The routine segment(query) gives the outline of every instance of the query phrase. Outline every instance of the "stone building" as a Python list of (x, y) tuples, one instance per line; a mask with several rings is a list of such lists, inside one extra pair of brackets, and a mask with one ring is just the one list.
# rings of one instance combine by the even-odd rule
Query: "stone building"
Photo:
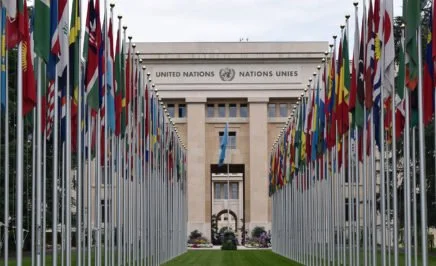
[[(236, 230), (240, 238), (243, 230), (249, 233), (256, 226), (263, 226), (267, 231), (271, 229), (271, 204), (268, 194), (268, 171), (269, 153), (276, 137), (286, 121), (292, 106), (300, 95), (328, 49), (328, 42), (246, 42), (224, 43), (136, 43), (136, 49), (165, 103), (188, 150), (188, 233), (198, 229), (206, 238), (211, 238), (211, 224), (213, 215), (217, 220), (218, 230), (226, 225)], [(226, 123), (229, 123), (229, 134), (228, 151), (224, 165), (219, 168), (218, 163), (220, 142)]]

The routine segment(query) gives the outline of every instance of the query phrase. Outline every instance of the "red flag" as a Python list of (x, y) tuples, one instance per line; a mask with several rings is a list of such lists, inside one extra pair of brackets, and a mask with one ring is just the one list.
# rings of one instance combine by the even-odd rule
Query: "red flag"
[(17, 12), (16, 17), (12, 19), (9, 17), (7, 17), (6, 33), (7, 35), (7, 48), (9, 49), (13, 48), (18, 45), (19, 42), (27, 38), (26, 35), (29, 35), (29, 28), (28, 19), (27, 4), (25, 0), (17, 0)]
[[(25, 115), (31, 111), (36, 105), (37, 100), (37, 96), (35, 82), (34, 69), (32, 63), (30, 44), (30, 37), (28, 16), (27, 5), (25, 0), (24, 2), (24, 11), (19, 10), (18, 16), (18, 20), (22, 20), (17, 24), (20, 24), (20, 33), (22, 37), (22, 78), (23, 100), (23, 115)], [(19, 15), (24, 13), (24, 16)]]

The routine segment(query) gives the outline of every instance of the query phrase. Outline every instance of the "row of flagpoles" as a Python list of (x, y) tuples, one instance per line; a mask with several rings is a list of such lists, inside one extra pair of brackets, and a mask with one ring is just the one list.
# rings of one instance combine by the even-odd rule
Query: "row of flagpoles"
[[(339, 46), (336, 35), (319, 68), (309, 80), (309, 84), (295, 105), (286, 125), (273, 146), (270, 158), (269, 189), (273, 204), (273, 250), (289, 258), (308, 265), (428, 265), (427, 189), (425, 160), (428, 154), (425, 149), (424, 129), (434, 119), (435, 57), (436, 53), (435, 42), (430, 36), (436, 36), (435, 2), (408, 0), (403, 2), (403, 17), (405, 24), (401, 29), (401, 40), (398, 51), (398, 61), (395, 60), (393, 0), (362, 0), (363, 14), (360, 20), (358, 14), (359, 3), (355, 2), (355, 14), (354, 45), (351, 63), (349, 58), (350, 16), (346, 16), (345, 25), (341, 26)], [(421, 8), (431, 8), (431, 12), (425, 53), (421, 47)], [(404, 219), (404, 246), (399, 246), (400, 218)], [(403, 210), (398, 204), (401, 196), (398, 192), (403, 184)]]
[[(35, 0), (33, 8), (28, 8), (25, 0), (2, 0), (1, 27), (2, 36), (1, 51), (2, 74), (0, 78), (2, 107), (1, 114), (4, 124), (2, 140), (4, 156), (4, 215), (3, 250), (5, 266), (9, 264), (9, 239), (16, 239), (16, 265), (23, 265), (23, 247), (26, 232), (31, 231), (31, 265), (71, 265), (74, 261), (78, 265), (159, 265), (185, 251), (187, 211), (186, 200), (186, 149), (170, 116), (131, 38), (126, 36), (127, 26), (122, 27), (122, 17), (118, 15), (118, 27), (115, 38), (114, 4), (100, 6), (100, 0), (89, 0), (85, 28), (81, 24), (81, 0)], [(9, 163), (11, 143), (16, 143), (16, 166)], [(31, 203), (23, 200), (24, 184), (29, 184), (26, 190), (31, 189)], [(32, 136), (31, 150), (25, 149), (24, 134)], [(11, 61), (16, 62), (16, 76), (7, 73)], [(31, 156), (31, 168), (23, 163), (25, 156)], [(17, 92), (16, 105), (9, 96), (9, 92)], [(28, 230), (23, 226), (23, 219), (30, 222)], [(30, 118), (30, 128), (22, 122)], [(14, 191), (15, 198), (10, 198), (10, 189)], [(16, 121), (11, 121), (11, 113), (15, 114)], [(8, 141), (10, 136), (17, 139), (13, 142)], [(47, 239), (47, 232), (51, 232), (51, 239)], [(16, 122), (16, 131), (10, 132)], [(5, 84), (15, 84), (11, 89)], [(51, 250), (46, 243), (51, 241)], [(100, 15), (101, 11), (104, 15), (102, 22)], [(15, 212), (10, 211), (11, 205)]]

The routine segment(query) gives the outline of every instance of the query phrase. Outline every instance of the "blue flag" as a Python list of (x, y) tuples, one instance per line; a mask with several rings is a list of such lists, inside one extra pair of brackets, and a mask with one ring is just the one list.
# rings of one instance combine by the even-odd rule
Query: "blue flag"
[[(6, 108), (6, 90), (7, 86), (6, 81), (6, 48), (4, 44), (1, 50), (1, 52), (0, 59), (1, 57), (1, 77), (2, 83), (0, 84), (1, 92), (1, 104), (2, 108)], [(6, 19), (6, 10), (5, 8), (1, 8), (1, 20), (0, 24), (2, 43), (5, 44), (5, 39)]]
[(225, 158), (226, 151), (228, 139), (228, 123), (226, 123), (223, 136), (221, 140), (220, 147), (220, 154), (219, 159), (218, 166), (222, 166), (224, 162)]

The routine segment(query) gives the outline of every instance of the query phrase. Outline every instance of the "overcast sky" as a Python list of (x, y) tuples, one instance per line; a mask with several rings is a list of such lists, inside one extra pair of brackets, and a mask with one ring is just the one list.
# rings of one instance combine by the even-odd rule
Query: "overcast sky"
[[(340, 33), (339, 25), (344, 23), (346, 14), (354, 15), (353, 1), (349, 0), (212, 0), (115, 0), (115, 16), (123, 14), (123, 25), (128, 26), (128, 35), (133, 35), (133, 41), (161, 42), (180, 41), (239, 41), (240, 37), (247, 38), (251, 41), (331, 41), (331, 35)], [(394, 0), (395, 16), (400, 15), (403, 0)], [(362, 1), (359, 1), (359, 9), (362, 10)]]

